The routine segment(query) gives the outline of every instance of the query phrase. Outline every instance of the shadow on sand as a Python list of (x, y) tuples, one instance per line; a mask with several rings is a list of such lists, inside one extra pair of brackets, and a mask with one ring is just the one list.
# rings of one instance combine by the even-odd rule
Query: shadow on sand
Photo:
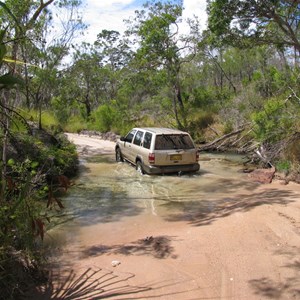
[(255, 294), (259, 297), (266, 297), (272, 299), (300, 299), (300, 264), (299, 259), (300, 247), (291, 246), (284, 250), (276, 250), (274, 253), (275, 256), (283, 256), (287, 263), (281, 266), (281, 268), (288, 268), (291, 276), (284, 278), (280, 278), (279, 282), (267, 277), (260, 278), (249, 281), (250, 286), (254, 289)]
[[(293, 192), (275, 189), (270, 189), (270, 190), (248, 194), (239, 194), (232, 197), (226, 197), (216, 200), (187, 201), (181, 202), (177, 202), (177, 206), (182, 206), (179, 213), (172, 213), (165, 217), (166, 220), (171, 222), (182, 221), (188, 221), (191, 225), (198, 226), (209, 225), (218, 219), (226, 217), (234, 213), (241, 212), (246, 212), (251, 210), (256, 207), (264, 205), (286, 205), (289, 203), (294, 202), (293, 198), (299, 198)], [(171, 204), (174, 208), (174, 203)]]
[(147, 255), (152, 256), (155, 258), (163, 259), (169, 257), (175, 258), (177, 257), (173, 254), (175, 249), (171, 246), (171, 242), (174, 237), (160, 236), (154, 237), (151, 236), (144, 239), (140, 239), (136, 241), (129, 244), (121, 245), (114, 245), (110, 246), (100, 245), (94, 245), (88, 248), (83, 251), (83, 258), (85, 258), (93, 256), (97, 256), (105, 254), (112, 254), (133, 255)]
[[(184, 295), (192, 291), (185, 287), (185, 281), (177, 281), (151, 282), (140, 285), (133, 285), (128, 282), (136, 276), (130, 273), (122, 273), (117, 275), (112, 271), (101, 269), (95, 269), (89, 268), (81, 274), (76, 273), (73, 269), (64, 272), (64, 274), (56, 273), (54, 272), (50, 274), (48, 283), (41, 286), (30, 292), (30, 295), (23, 299), (49, 300), (73, 300), (77, 299), (84, 300), (91, 299), (95, 300), (102, 299), (133, 299), (158, 298), (162, 299), (167, 296), (178, 295), (182, 295), (184, 299), (188, 299)], [(200, 289), (196, 288), (193, 291)]]

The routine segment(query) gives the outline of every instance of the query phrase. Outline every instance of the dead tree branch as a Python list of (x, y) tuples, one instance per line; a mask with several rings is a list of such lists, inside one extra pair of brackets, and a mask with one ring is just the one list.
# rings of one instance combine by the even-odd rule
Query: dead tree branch
[(224, 145), (224, 141), (225, 142), (230, 138), (238, 135), (242, 132), (244, 131), (244, 127), (227, 134), (226, 134), (207, 144), (200, 146), (199, 149), (201, 151), (205, 151), (209, 150), (211, 151), (220, 150), (221, 146)]

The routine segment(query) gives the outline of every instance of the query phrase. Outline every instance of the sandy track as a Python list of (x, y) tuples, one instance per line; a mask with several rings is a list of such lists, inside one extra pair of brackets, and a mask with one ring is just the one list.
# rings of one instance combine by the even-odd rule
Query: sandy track
[(70, 133), (66, 133), (66, 135), (70, 141), (72, 141), (77, 147), (77, 148), (79, 155), (88, 156), (95, 154), (103, 154), (110, 153), (114, 152), (114, 149), (115, 143), (111, 141), (105, 140), (95, 137), (91, 137), (87, 135), (75, 134)]
[[(230, 196), (235, 199), (234, 204), (221, 203), (217, 210), (212, 212), (209, 219), (205, 223), (195, 222), (196, 217), (171, 223), (158, 219), (154, 228), (144, 228), (142, 219), (133, 219), (131, 225), (134, 230), (125, 231), (121, 224), (101, 223), (101, 230), (114, 233), (105, 240), (105, 245), (95, 242), (95, 236), (100, 235), (98, 224), (84, 229), (78, 234), (85, 244), (84, 250), (79, 244), (65, 249), (61, 259), (64, 263), (53, 271), (53, 277), (56, 282), (56, 289), (52, 289), (48, 296), (55, 291), (56, 295), (73, 295), (72, 297), (59, 299), (219, 299), (300, 299), (300, 185), (294, 184), (282, 185), (276, 181), (271, 184), (258, 186), (254, 191), (246, 190)], [(113, 153), (115, 143), (69, 133), (68, 138), (76, 144), (81, 155), (99, 153)], [(110, 265), (113, 260), (121, 262), (116, 266)], [(68, 288), (62, 287), (62, 283), (69, 283)], [(143, 239), (151, 234), (154, 238)]]

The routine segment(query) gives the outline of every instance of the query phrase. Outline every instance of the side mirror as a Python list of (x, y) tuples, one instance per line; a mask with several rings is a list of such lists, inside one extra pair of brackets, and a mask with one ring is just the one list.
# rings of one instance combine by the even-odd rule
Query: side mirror
[(121, 136), (120, 139), (120, 141), (126, 141), (125, 137)]

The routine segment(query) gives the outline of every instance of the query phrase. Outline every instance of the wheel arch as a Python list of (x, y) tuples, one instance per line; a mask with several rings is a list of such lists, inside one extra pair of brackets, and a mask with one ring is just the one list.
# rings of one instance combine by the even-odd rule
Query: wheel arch
[(135, 163), (136, 165), (139, 160), (142, 164), (144, 164), (142, 156), (138, 155), (137, 155), (135, 161)]

